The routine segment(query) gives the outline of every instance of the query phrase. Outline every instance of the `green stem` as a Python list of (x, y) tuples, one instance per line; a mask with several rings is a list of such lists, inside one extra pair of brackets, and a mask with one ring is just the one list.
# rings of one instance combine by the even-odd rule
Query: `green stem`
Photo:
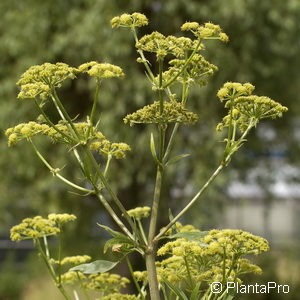
[[(163, 159), (163, 164), (165, 164), (169, 158), (170, 152), (172, 148), (176, 134), (180, 125), (179, 123), (175, 123), (168, 143), (166, 149)], [(185, 104), (187, 100), (188, 94), (188, 88), (186, 84), (186, 82), (183, 83), (182, 94), (182, 103)]]
[(203, 193), (206, 189), (211, 183), (218, 175), (224, 167), (225, 166), (221, 164), (214, 172), (211, 176), (199, 191), (187, 205), (174, 217), (172, 221), (170, 221), (168, 225), (162, 229), (160, 233), (156, 236), (154, 240), (157, 241), (161, 237), (178, 221), (193, 205)]
[(167, 145), (165, 153), (163, 159), (163, 163), (164, 165), (167, 161), (169, 157), (170, 153), (171, 150), (173, 145), (175, 136), (179, 127), (179, 123), (176, 123), (173, 128), (169, 141)]
[(137, 219), (138, 226), (144, 241), (146, 245), (148, 244), (147, 240), (143, 227), (140, 219)]
[(107, 160), (104, 172), (104, 176), (106, 177), (110, 164), (112, 157), (113, 156), (109, 154)]
[(199, 40), (195, 48), (189, 57), (184, 64), (179, 72), (172, 78), (163, 86), (164, 89), (173, 83), (185, 70), (188, 65), (192, 59), (194, 55), (198, 50), (198, 49), (201, 44), (201, 40)]
[(155, 262), (155, 258), (154, 249), (149, 249), (149, 251), (145, 256), (146, 263), (146, 267), (148, 274), (148, 279), (150, 291), (150, 296), (151, 300), (160, 300), (160, 295), (158, 286), (157, 273)]
[(164, 300), (168, 300), (168, 298), (164, 285), (161, 285), (161, 289), (163, 294)]
[(47, 256), (43, 250), (40, 242), (38, 238), (36, 241), (35, 239), (35, 245), (36, 245), (39, 252), (46, 265), (46, 266), (49, 271), (51, 276), (59, 290), (66, 300), (71, 300), (68, 295), (63, 286), (58, 282), (55, 272), (52, 267)]
[(126, 260), (128, 267), (129, 270), (135, 286), (136, 287), (138, 292), (141, 297), (141, 299), (145, 300), (145, 298), (142, 291), (140, 286), (137, 281), (134, 275), (134, 272), (130, 261), (128, 257), (129, 256), (126, 256)]
[(76, 272), (77, 277), (80, 284), (80, 286), (86, 299), (88, 300), (92, 300), (91, 299), (84, 286), (81, 278), (78, 272)]
[(131, 227), (133, 231), (135, 228), (135, 226), (132, 221), (126, 210), (115, 193), (114, 193), (109, 184), (106, 178), (100, 169), (94, 157), (90, 151), (85, 145), (83, 148), (87, 156), (90, 161), (94, 166), (97, 173), (97, 174), (113, 200), (124, 216)]
[[(59, 263), (58, 268), (58, 284), (61, 285), (61, 270), (62, 264), (61, 266), (62, 254), (62, 238), (61, 233), (59, 233), (58, 236), (59, 245), (58, 252), (58, 259)], [(61, 232), (61, 225), (59, 225), (60, 232)]]
[(96, 110), (97, 103), (99, 95), (100, 89), (100, 81), (101, 80), (97, 79), (97, 84), (95, 94), (94, 96), (92, 109), (90, 115), (90, 120), (92, 127), (94, 123), (94, 118)]
[(67, 141), (71, 141), (72, 143), (76, 144), (78, 141), (73, 138), (73, 137), (66, 134), (58, 128), (57, 127), (48, 117), (42, 108), (41, 108), (36, 99), (35, 98), (35, 103), (39, 111), (43, 116), (48, 124), (49, 125), (62, 136), (66, 138)]
[(229, 162), (231, 157), (243, 143), (245, 138), (248, 134), (249, 132), (255, 125), (256, 124), (254, 119), (252, 118), (249, 123), (248, 127), (247, 128), (242, 135), (234, 144), (235, 147), (231, 147), (228, 151), (227, 146), (226, 147), (223, 159), (222, 164), (226, 166)]
[(67, 121), (69, 126), (71, 127), (76, 137), (80, 140), (81, 140), (80, 136), (77, 130), (74, 125), (72, 120), (69, 115), (65, 109), (58, 96), (54, 88), (52, 95), (52, 99), (55, 105), (63, 120)]
[(134, 237), (133, 236), (124, 224), (117, 215), (109, 204), (108, 202), (102, 194), (98, 191), (96, 194), (96, 196), (100, 201), (105, 208), (114, 220), (119, 227), (128, 237), (134, 241)]
[[(153, 82), (155, 77), (154, 76), (148, 64), (148, 61), (146, 59), (142, 50), (138, 49), (137, 51), (141, 58), (148, 74), (150, 78), (152, 81)], [(138, 41), (138, 39), (135, 27), (133, 27), (135, 26), (131, 27), (135, 42), (136, 44)]]
[(47, 238), (46, 236), (43, 236), (43, 240), (45, 248), (45, 252), (48, 259), (50, 259), (50, 253), (48, 245)]
[(161, 192), (162, 183), (163, 171), (162, 167), (158, 166), (157, 169), (156, 177), (156, 181), (154, 193), (153, 202), (152, 206), (150, 222), (148, 238), (148, 245), (153, 244), (153, 239), (155, 235), (157, 222), (158, 214), (158, 209)]
[(90, 194), (95, 192), (95, 191), (84, 188), (70, 181), (58, 173), (57, 169), (53, 168), (47, 161), (39, 151), (31, 139), (29, 139), (30, 142), (35, 152), (40, 159), (50, 171), (51, 173), (65, 183), (74, 188), (80, 191), (85, 192)]
[[(158, 217), (158, 210), (161, 194), (162, 183), (164, 168), (163, 164), (157, 165), (156, 179), (153, 200), (150, 221), (148, 237), (148, 247), (145, 258), (146, 260), (146, 268), (147, 268), (149, 284), (151, 300), (159, 300), (160, 298), (159, 286), (157, 276), (157, 272), (155, 263), (156, 249), (156, 243), (154, 239), (156, 232), (157, 223)], [(163, 91), (163, 60), (159, 58), (159, 86), (158, 90), (160, 106), (160, 115), (162, 115), (164, 110)], [(165, 133), (166, 129), (163, 124), (158, 124), (159, 134), (159, 158), (160, 162), (162, 164), (164, 155)]]
[(160, 115), (164, 114), (163, 113), (164, 108), (163, 93), (163, 89), (164, 91), (162, 84), (163, 86), (163, 59), (159, 59), (158, 64), (159, 62), (159, 88), (158, 90), (159, 94), (160, 110)]
[[(207, 181), (199, 191), (189, 203), (178, 213), (168, 225), (161, 230), (161, 231), (153, 240), (157, 242), (159, 238), (160, 238), (178, 221), (192, 206), (204, 192), (206, 189), (218, 175), (222, 170), (228, 163), (228, 162), (235, 151), (235, 150), (230, 151), (226, 156), (225, 155), (222, 162)], [(252, 121), (251, 119), (247, 128), (243, 134), (239, 139), (237, 142), (237, 145), (240, 145), (243, 141), (253, 126), (255, 126), (255, 121), (253, 118)]]
[(92, 131), (94, 124), (94, 118), (96, 110), (98, 98), (99, 97), (100, 85), (100, 80), (101, 79), (97, 78), (96, 83), (96, 89), (95, 94), (93, 98), (93, 103), (90, 115), (89, 117), (90, 125), (89, 129), (88, 129), (86, 138), (89, 138), (90, 132)]
[(188, 279), (190, 286), (191, 290), (193, 287), (193, 282), (190, 270), (186, 256), (184, 256), (184, 260), (186, 267), (188, 275)]
[[(90, 150), (84, 147), (85, 152), (89, 160), (94, 166), (99, 177), (113, 199), (131, 226), (134, 229), (134, 225), (127, 212), (117, 197), (113, 192), (110, 187), (104, 175), (101, 171)], [(64, 120), (68, 122), (71, 127), (73, 128), (74, 132), (78, 138), (80, 138), (72, 121), (70, 117), (64, 108), (62, 104), (54, 90), (52, 97), (52, 99), (59, 113)], [(103, 196), (100, 196), (97, 192), (97, 196), (121, 229), (133, 240), (133, 236), (122, 222), (115, 213)], [(82, 161), (78, 152), (74, 149), (73, 151), (78, 161), (82, 167), (83, 172), (91, 182), (91, 179), (84, 166), (85, 165)], [(74, 187), (75, 184), (71, 183), (60, 175), (55, 175), (70, 185)], [(39, 156), (50, 170), (54, 170), (39, 153)]]
[[(65, 134), (65, 133), (58, 129), (56, 125), (51, 122), (51, 121), (42, 109), (38, 104), (36, 100), (35, 101), (36, 105), (41, 114), (43, 115), (48, 124), (49, 125), (59, 133), (67, 139), (71, 139), (70, 140), (73, 144), (77, 144), (79, 140), (77, 140), (72, 137)], [(74, 154), (74, 155), (79, 163), (82, 171), (83, 171), (83, 164), (76, 149), (74, 147), (72, 150)]]
[(156, 244), (154, 238), (156, 230), (158, 215), (158, 209), (161, 191), (163, 172), (163, 167), (157, 165), (157, 171), (155, 188), (151, 214), (149, 230), (148, 241), (148, 250), (145, 257), (146, 261), (146, 266), (148, 274), (149, 285), (150, 289), (151, 300), (160, 300), (160, 295), (158, 285), (156, 265), (155, 264)]
[[(126, 210), (114, 192), (113, 192), (104, 175), (100, 169), (99, 166), (91, 152), (86, 145), (82, 145), (84, 152), (86, 155), (89, 161), (94, 167), (96, 171), (97, 174), (110, 195), (115, 203), (122, 213), (133, 230), (135, 230), (135, 227), (133, 223)], [(80, 137), (71, 119), (54, 90), (52, 94), (52, 99), (61, 115), (63, 119), (67, 121), (72, 128), (76, 136), (80, 139)], [(118, 222), (119, 226), (120, 222)]]

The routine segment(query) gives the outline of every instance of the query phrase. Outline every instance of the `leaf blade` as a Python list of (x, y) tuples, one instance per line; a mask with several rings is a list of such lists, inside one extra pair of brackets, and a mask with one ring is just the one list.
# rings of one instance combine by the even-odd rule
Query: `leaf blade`
[(96, 260), (96, 261), (89, 263), (82, 264), (74, 267), (69, 270), (72, 271), (79, 271), (85, 274), (91, 274), (104, 273), (114, 268), (119, 262), (120, 261), (114, 262), (113, 262), (105, 260)]

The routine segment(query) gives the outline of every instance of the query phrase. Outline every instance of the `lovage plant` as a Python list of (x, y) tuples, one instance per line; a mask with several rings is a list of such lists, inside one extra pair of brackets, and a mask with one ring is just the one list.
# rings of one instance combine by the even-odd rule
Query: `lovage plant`
[[(46, 63), (28, 68), (17, 83), (20, 87), (19, 99), (32, 99), (39, 114), (37, 120), (19, 124), (6, 130), (9, 146), (13, 146), (24, 139), (31, 144), (34, 151), (51, 173), (71, 188), (86, 195), (94, 195), (114, 220), (120, 231), (116, 231), (103, 224), (98, 224), (113, 236), (105, 243), (104, 252), (110, 250), (121, 255), (117, 261), (98, 260), (90, 262), (91, 258), (86, 255), (67, 257), (61, 255), (61, 237), (66, 223), (77, 219), (73, 214), (49, 214), (47, 218), (40, 217), (27, 218), (11, 229), (11, 240), (32, 239), (52, 277), (65, 299), (144, 299), (233, 299), (234, 291), (229, 294), (222, 288), (217, 295), (210, 288), (210, 284), (215, 281), (222, 283), (230, 282), (241, 282), (244, 273), (260, 273), (261, 269), (249, 260), (249, 255), (256, 255), (268, 250), (268, 243), (265, 239), (240, 230), (213, 230), (206, 232), (198, 230), (191, 225), (183, 225), (178, 221), (194, 204), (223, 169), (228, 166), (234, 153), (244, 145), (247, 135), (263, 118), (279, 118), (287, 108), (267, 97), (254, 95), (254, 86), (249, 83), (226, 82), (216, 95), (227, 110), (227, 114), (217, 126), (217, 130), (223, 131), (225, 144), (223, 154), (215, 171), (189, 202), (161, 228), (157, 228), (163, 178), (168, 175), (168, 166), (177, 163), (187, 155), (176, 155), (173, 146), (181, 126), (195, 124), (198, 120), (198, 114), (188, 110), (189, 93), (191, 86), (205, 86), (218, 68), (204, 58), (205, 43), (215, 40), (227, 43), (228, 37), (219, 26), (211, 23), (200, 25), (196, 22), (186, 22), (180, 29), (190, 37), (165, 36), (157, 31), (138, 38), (137, 28), (148, 24), (148, 20), (142, 13), (120, 15), (111, 20), (112, 27), (125, 27), (130, 29), (134, 37), (139, 63), (143, 64), (153, 92), (153, 102), (124, 117), (124, 123), (129, 125), (144, 124), (151, 126), (153, 133), (148, 137), (156, 175), (152, 201), (148, 199), (149, 206), (126, 210), (121, 200), (111, 187), (108, 172), (114, 159), (123, 159), (132, 148), (124, 143), (112, 142), (104, 135), (99, 118), (98, 103), (103, 80), (124, 77), (124, 72), (119, 66), (94, 61), (82, 64), (78, 67), (72, 67), (64, 63)], [(68, 113), (58, 91), (66, 80), (74, 80), (79, 76), (90, 76), (97, 84), (90, 115), (74, 117)], [(84, 182), (73, 182), (63, 175), (62, 169), (54, 167), (37, 147), (35, 140), (36, 135), (42, 135), (54, 142), (64, 144), (69, 154), (74, 156), (84, 177)], [(116, 266), (120, 260), (126, 260), (136, 291), (135, 296), (121, 293), (130, 280), (108, 272)], [(130, 259), (131, 252), (137, 252), (144, 258), (146, 269), (133, 270)], [(57, 123), (51, 120), (44, 103), (54, 106), (60, 119)], [(50, 236), (58, 239), (58, 253), (56, 257), (48, 242)], [(158, 65), (149, 64), (151, 59)]]

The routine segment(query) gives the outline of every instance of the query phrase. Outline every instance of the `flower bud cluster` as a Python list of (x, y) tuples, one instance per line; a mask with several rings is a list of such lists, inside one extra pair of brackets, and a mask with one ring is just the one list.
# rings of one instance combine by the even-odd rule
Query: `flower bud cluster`
[(44, 236), (54, 235), (60, 232), (60, 230), (53, 221), (46, 219), (43, 218), (39, 216), (37, 216), (33, 218), (28, 218), (24, 219), (21, 223), (12, 227), (10, 231), (10, 237), (12, 241), (20, 241), (26, 239), (36, 239), (40, 238)]
[(64, 63), (59, 63), (53, 64), (49, 63), (45, 63), (41, 65), (36, 65), (29, 68), (26, 72), (22, 74), (20, 79), (16, 84), (21, 87), (21, 90), (17, 97), (21, 99), (28, 98), (34, 98), (39, 96), (43, 99), (47, 98), (50, 94), (52, 89), (56, 87), (60, 87), (63, 81), (69, 78), (74, 79), (77, 72), (76, 68), (71, 67)]
[(119, 16), (117, 16), (112, 19), (111, 20), (111, 24), (113, 28), (118, 27), (139, 27), (143, 26), (148, 25), (148, 21), (147, 17), (143, 14), (139, 13), (127, 14), (126, 13)]
[(61, 225), (62, 225), (71, 221), (73, 221), (77, 219), (76, 215), (64, 213), (62, 214), (58, 214), (52, 213), (48, 215), (48, 219), (54, 221), (56, 224)]
[(224, 127), (228, 127), (234, 122), (243, 133), (247, 128), (252, 120), (256, 125), (260, 119), (281, 117), (283, 113), (287, 111), (287, 107), (283, 106), (279, 103), (265, 96), (251, 95), (255, 88), (252, 84), (248, 83), (243, 84), (235, 82), (228, 82), (223, 85), (223, 87), (218, 91), (217, 96), (221, 101), (225, 101), (225, 107), (229, 109), (228, 114), (223, 118), (222, 122), (217, 125), (217, 130), (221, 131)]
[[(169, 242), (162, 246), (157, 252), (158, 256), (172, 255), (157, 263), (159, 278), (162, 282), (165, 279), (173, 283), (178, 283), (183, 282), (188, 275), (188, 271), (197, 281), (222, 281), (224, 274), (224, 265), (225, 269), (226, 280), (239, 281), (238, 275), (251, 272), (257, 273), (261, 273), (261, 269), (257, 266), (253, 264), (242, 256), (255, 255), (265, 252), (269, 250), (268, 242), (262, 238), (241, 230), (228, 230), (211, 230), (207, 235), (202, 238), (197, 238), (192, 241), (182, 238)], [(140, 280), (144, 279), (144, 273), (137, 273), (136, 277)], [(201, 261), (201, 267), (197, 262)], [(187, 263), (189, 269), (187, 271)]]
[[(61, 279), (64, 284), (74, 285), (80, 281), (81, 287), (87, 290), (92, 290), (101, 293), (102, 296), (109, 296), (112, 294), (118, 293), (130, 283), (130, 282), (126, 277), (122, 277), (117, 274), (104, 273), (98, 274), (92, 274), (88, 275), (83, 273), (79, 271), (70, 271), (70, 270), (61, 275)], [(63, 259), (62, 264), (77, 264), (84, 263), (90, 260), (90, 257), (85, 255), (85, 256), (72, 257)], [(64, 263), (63, 263), (65, 259), (67, 261)]]
[[(156, 53), (157, 59), (162, 59), (169, 54), (174, 56), (183, 58), (187, 52), (194, 50), (198, 42), (185, 37), (165, 36), (158, 32), (155, 31), (150, 34), (144, 36), (137, 42), (136, 47), (141, 50), (148, 52)], [(197, 49), (200, 50), (204, 47), (201, 45)]]
[(109, 140), (105, 139), (101, 140), (103, 141), (94, 141), (90, 144), (90, 148), (91, 150), (95, 150), (99, 152), (99, 154), (116, 157), (114, 158), (118, 159), (122, 159), (126, 157), (126, 152), (131, 150), (130, 146), (128, 144), (124, 143), (111, 143)]
[(74, 285), (75, 284), (79, 281), (85, 280), (86, 278), (86, 277), (82, 272), (78, 271), (68, 271), (61, 275), (61, 279), (62, 283), (70, 285)]
[(96, 291), (100, 292), (105, 295), (112, 293), (115, 293), (120, 292), (121, 289), (126, 287), (130, 282), (126, 277), (122, 277), (117, 274), (104, 273), (100, 274), (92, 274), (88, 276), (87, 276), (88, 281), (84, 283), (84, 287), (87, 289)]
[(137, 281), (146, 283), (148, 280), (148, 276), (147, 271), (135, 271), (133, 274), (134, 276)]
[(91, 261), (91, 257), (87, 255), (79, 255), (75, 256), (72, 256), (63, 258), (61, 262), (61, 265), (77, 265), (86, 263)]
[(6, 137), (7, 135), (8, 141), (8, 145), (10, 146), (14, 146), (15, 144), (23, 139), (29, 138), (34, 136), (38, 134), (44, 134), (49, 131), (49, 126), (45, 124), (42, 124), (35, 122), (32, 121), (28, 123), (21, 123), (17, 125), (14, 127), (8, 128), (5, 132)]
[(181, 26), (181, 30), (184, 31), (190, 31), (199, 39), (205, 39), (216, 38), (224, 42), (228, 42), (229, 40), (228, 36), (224, 33), (219, 25), (216, 25), (212, 23), (206, 23), (203, 25), (198, 24), (200, 23), (194, 22), (186, 22)]
[[(50, 137), (53, 142), (60, 142), (69, 144), (70, 142), (62, 133), (68, 136), (72, 136), (72, 132), (70, 131), (70, 127), (66, 122), (62, 121), (55, 125), (56, 129), (45, 124), (39, 124), (41, 123), (30, 121), (32, 122), (19, 124), (16, 126), (8, 129), (4, 132), (8, 138), (8, 146), (14, 146), (18, 142), (24, 139), (30, 138), (37, 135), (42, 135)], [(96, 128), (91, 126), (88, 122), (77, 122), (73, 124), (81, 139), (83, 144), (90, 140), (89, 147), (91, 150), (95, 150), (99, 152), (99, 154), (107, 156), (109, 155), (119, 159), (125, 158), (126, 152), (131, 150), (130, 146), (125, 143), (113, 143), (108, 140), (101, 132), (96, 130)]]
[(137, 207), (133, 209), (127, 211), (128, 215), (133, 218), (140, 220), (141, 218), (145, 218), (149, 217), (151, 209), (150, 207), (146, 206), (142, 207)]
[(241, 96), (246, 96), (251, 95), (255, 88), (251, 83), (246, 83), (242, 84), (237, 82), (226, 82), (223, 86), (217, 93), (217, 97), (222, 101), (226, 101)]
[(86, 73), (92, 77), (95, 77), (100, 79), (104, 79), (118, 77), (124, 77), (124, 74), (122, 69), (118, 66), (107, 63), (99, 63), (95, 61), (85, 63), (81, 65), (78, 67), (78, 71), (82, 73)]
[(279, 103), (265, 96), (259, 96), (254, 95), (250, 96), (245, 96), (239, 97), (235, 99), (233, 105), (237, 112), (249, 118), (253, 117), (258, 120), (266, 118), (272, 118), (272, 119), (283, 116), (281, 115), (288, 110), (287, 107), (283, 106)]
[(160, 102), (156, 100), (153, 104), (147, 105), (133, 113), (128, 115), (124, 119), (124, 123), (129, 123), (131, 126), (137, 123), (169, 123), (174, 123), (193, 124), (198, 121), (198, 115), (194, 113), (187, 110), (182, 103), (176, 101), (172, 101), (164, 102), (164, 109), (162, 115), (160, 112)]
[[(185, 68), (185, 72), (178, 76), (176, 80), (181, 83), (185, 82), (190, 84), (191, 83), (197, 83), (202, 86), (206, 85), (208, 81), (210, 76), (214, 74), (218, 69), (215, 65), (207, 61), (202, 55), (198, 54), (194, 54), (194, 55)], [(174, 59), (169, 61), (170, 67), (167, 71), (163, 73), (163, 84), (167, 83), (170, 80), (179, 73), (182, 68), (186, 63), (186, 60), (182, 59)], [(156, 82), (158, 83), (159, 78), (156, 76)]]
[(106, 296), (99, 298), (95, 299), (98, 300), (139, 300), (140, 298), (136, 297), (138, 296), (132, 295), (116, 293), (112, 293), (114, 294), (110, 294)]

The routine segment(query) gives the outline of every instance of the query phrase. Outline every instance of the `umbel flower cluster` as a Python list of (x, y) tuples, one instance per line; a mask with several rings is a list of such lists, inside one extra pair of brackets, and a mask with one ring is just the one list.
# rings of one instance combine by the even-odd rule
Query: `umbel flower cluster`
[[(56, 214), (52, 213), (46, 218), (39, 216), (24, 219), (20, 224), (16, 225), (11, 228), (11, 239), (14, 241), (19, 241), (27, 239), (32, 239), (40, 254), (46, 261), (47, 265), (53, 272), (54, 277), (57, 283), (61, 285), (69, 286), (73, 287), (77, 285), (87, 291), (94, 291), (98, 296), (102, 297), (98, 299), (124, 299), (135, 300), (140, 299), (133, 295), (129, 295), (121, 294), (121, 290), (125, 288), (130, 282), (128, 279), (117, 274), (104, 273), (86, 274), (80, 271), (73, 271), (69, 268), (87, 263), (91, 261), (91, 257), (87, 255), (78, 255), (55, 259), (46, 254), (47, 252), (50, 253), (47, 242), (45, 245), (46, 251), (45, 253), (43, 249), (39, 240), (44, 241), (46, 237), (62, 234), (64, 224), (76, 220), (76, 215), (64, 213), (62, 214)], [(140, 208), (144, 215), (147, 208)], [(119, 298), (114, 298), (119, 296)]]
[(104, 273), (100, 274), (96, 274), (86, 275), (81, 272), (77, 271), (68, 271), (62, 275), (62, 282), (69, 285), (73, 285), (79, 283), (81, 283), (85, 289), (99, 292), (102, 296), (119, 292), (129, 284), (130, 282), (128, 279), (117, 274)]
[(43, 99), (47, 99), (53, 95), (55, 88), (61, 87), (63, 82), (68, 79), (75, 79), (79, 73), (86, 73), (90, 76), (99, 79), (99, 80), (109, 78), (120, 77), (124, 76), (123, 70), (119, 67), (108, 63), (101, 63), (94, 61), (80, 65), (77, 69), (64, 63), (57, 63), (55, 64), (47, 63), (30, 67), (21, 77), (17, 84), (21, 88), (21, 92), (18, 94), (18, 98), (22, 99), (35, 98), (39, 97)]
[(55, 235), (61, 232), (61, 225), (62, 225), (68, 222), (76, 220), (76, 216), (69, 214), (49, 214), (47, 218), (42, 218), (41, 216), (37, 216), (33, 218), (26, 218), (19, 224), (12, 227), (10, 232), (11, 232), (10, 236), (13, 241), (19, 241), (27, 239), (37, 239), (46, 236)]
[(128, 115), (124, 118), (124, 122), (130, 124), (131, 126), (138, 123), (161, 124), (173, 123), (192, 124), (196, 123), (198, 121), (198, 117), (195, 113), (187, 111), (187, 110), (182, 103), (175, 101), (164, 102), (164, 109), (162, 115), (160, 112), (160, 105), (159, 101), (155, 101), (153, 104), (145, 106), (133, 113)]
[[(161, 284), (171, 283), (183, 290), (187, 290), (201, 281), (201, 286), (207, 288), (209, 283), (214, 282), (242, 282), (240, 276), (247, 273), (254, 273), (259, 274), (263, 271), (248, 259), (249, 255), (256, 255), (268, 251), (269, 247), (268, 243), (265, 239), (241, 230), (235, 230), (228, 229), (224, 230), (211, 230), (201, 238), (191, 238), (178, 238), (161, 246), (156, 254), (165, 258), (157, 263), (158, 278)], [(178, 232), (201, 233), (191, 225), (183, 226), (179, 223), (176, 227)], [(146, 271), (142, 272), (138, 271), (134, 273), (138, 281), (146, 282), (148, 277)]]
[(137, 207), (133, 209), (127, 211), (129, 216), (135, 219), (148, 218), (150, 214), (151, 208), (147, 206), (143, 206), (145, 207)]
[[(70, 127), (63, 121), (55, 125), (55, 127), (52, 127), (46, 124), (42, 124), (37, 122), (31, 121), (32, 122), (18, 124), (17, 126), (8, 129), (4, 132), (8, 138), (8, 146), (14, 146), (18, 142), (24, 139), (28, 139), (33, 137), (37, 135), (41, 135), (45, 136), (50, 137), (53, 142), (60, 142), (70, 144), (68, 137), (71, 137), (72, 132)], [(80, 137), (82, 145), (83, 144), (87, 143), (90, 149), (96, 151), (100, 154), (106, 156), (110, 155), (118, 159), (125, 157), (125, 153), (131, 150), (129, 145), (125, 143), (113, 143), (106, 139), (104, 135), (94, 127), (91, 127), (89, 123), (85, 122), (78, 122), (73, 124)]]
[(225, 102), (225, 108), (227, 108), (229, 112), (223, 119), (222, 123), (217, 125), (217, 130), (221, 130), (225, 127), (229, 127), (232, 124), (237, 127), (243, 132), (247, 129), (252, 122), (256, 126), (260, 119), (273, 118), (281, 117), (283, 113), (287, 111), (287, 107), (283, 106), (279, 103), (265, 96), (259, 96), (251, 94), (255, 88), (252, 84), (248, 83), (243, 84), (235, 82), (228, 82), (218, 91), (217, 95), (221, 102)]

